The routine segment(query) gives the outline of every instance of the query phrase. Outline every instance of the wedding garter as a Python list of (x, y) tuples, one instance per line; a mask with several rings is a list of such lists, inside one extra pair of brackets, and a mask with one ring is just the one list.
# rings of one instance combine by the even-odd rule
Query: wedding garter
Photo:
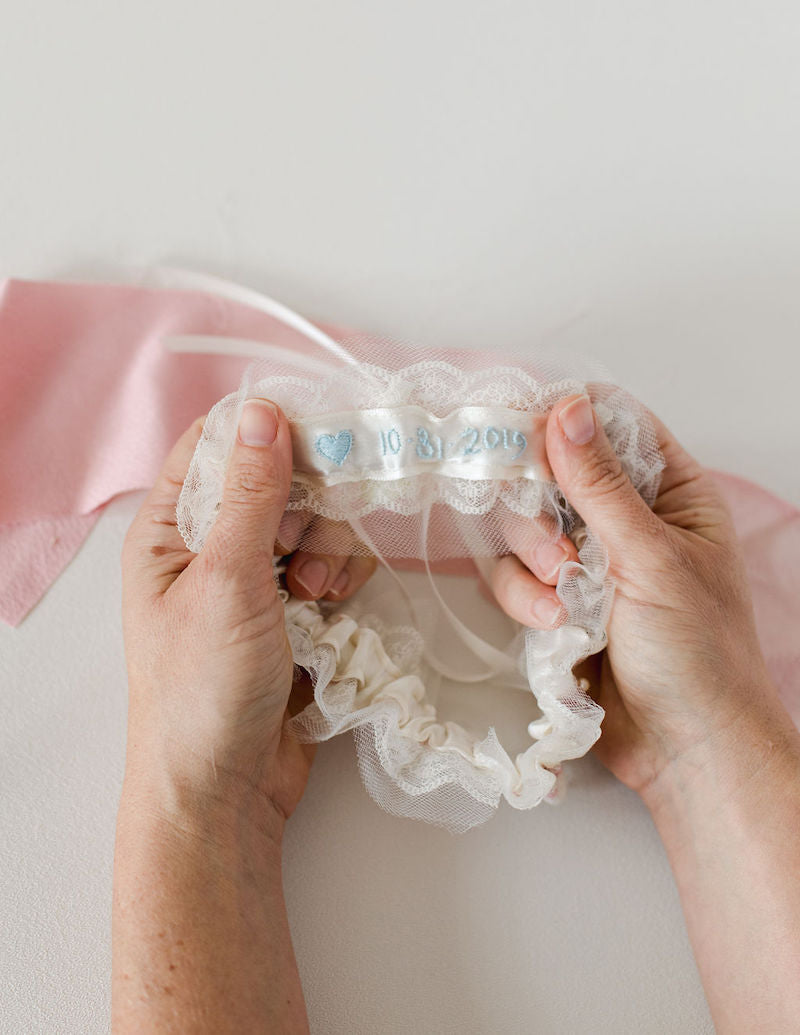
[[(604, 546), (568, 504), (550, 472), (544, 447), (544, 427), (550, 408), (569, 394), (587, 392), (624, 468), (648, 505), (655, 499), (664, 462), (643, 407), (589, 362), (537, 352), (523, 356), (426, 348), (360, 335), (333, 337), (271, 299), (209, 278), (182, 278), (179, 285), (222, 294), (276, 316), (304, 338), (304, 350), (226, 339), (181, 339), (172, 348), (239, 352), (254, 356), (238, 391), (220, 400), (208, 414), (178, 503), (178, 526), (190, 550), (199, 552), (215, 519), (242, 404), (250, 397), (266, 397), (280, 405), (291, 424), (294, 476), (278, 540), (289, 548), (329, 554), (375, 554), (383, 567), (370, 586), (340, 605), (300, 601), (282, 588), (288, 638), (296, 665), (311, 674), (315, 699), (289, 723), (303, 741), (324, 741), (348, 729), (354, 732), (361, 775), (368, 792), (385, 810), (462, 831), (488, 819), (503, 799), (519, 810), (559, 799), (564, 787), (563, 761), (583, 756), (599, 737), (604, 713), (572, 671), (579, 662), (604, 648), (613, 589)], [(562, 565), (556, 591), (567, 611), (566, 623), (550, 631), (529, 629), (495, 614), (475, 616), (477, 579), (461, 577), (446, 593), (441, 572), (468, 566), (481, 572), (500, 555), (522, 552), (565, 533), (577, 544), (579, 560)], [(528, 741), (513, 755), (496, 733), (503, 700), (512, 702)], [(476, 702), (489, 713), (488, 725), (450, 718), (441, 702)], [(445, 661), (443, 644), (456, 645), (457, 662)]]

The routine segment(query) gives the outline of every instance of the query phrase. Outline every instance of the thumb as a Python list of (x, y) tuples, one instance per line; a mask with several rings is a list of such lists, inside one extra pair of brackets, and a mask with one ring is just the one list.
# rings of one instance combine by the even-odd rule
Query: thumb
[[(291, 479), (292, 456), (289, 426), (286, 418), (278, 406), (268, 400), (255, 398), (246, 401), (242, 407), (236, 438), (229, 458), (220, 509), (206, 543), (214, 554), (225, 558), (226, 566), (232, 568), (252, 568), (257, 560), (262, 557), (271, 568), (275, 541), (288, 496)], [(262, 566), (256, 563), (259, 579), (262, 574)]]
[(658, 519), (637, 492), (610, 443), (587, 395), (573, 395), (556, 404), (549, 415), (546, 432), (547, 455), (555, 478), (568, 500), (586, 523), (599, 537), (608, 550), (611, 559), (620, 564), (647, 532), (658, 524)]

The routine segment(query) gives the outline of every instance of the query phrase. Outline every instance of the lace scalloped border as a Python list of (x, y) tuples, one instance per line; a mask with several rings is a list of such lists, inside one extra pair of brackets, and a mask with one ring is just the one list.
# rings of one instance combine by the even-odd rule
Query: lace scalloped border
[[(411, 656), (409, 665), (400, 668), (385, 649), (381, 632), (340, 612), (332, 618), (325, 617), (316, 603), (296, 600), (281, 589), (286, 611), (286, 628), (295, 663), (312, 675), (315, 700), (289, 722), (289, 729), (301, 740), (318, 742), (352, 729), (356, 735), (361, 775), (370, 794), (386, 811), (420, 819), (460, 832), (487, 820), (503, 798), (516, 809), (527, 809), (559, 799), (564, 788), (560, 780), (562, 761), (584, 755), (599, 737), (603, 710), (586, 694), (557, 650), (549, 663), (538, 657), (538, 677), (532, 689), (542, 712), (533, 745), (512, 761), (491, 727), (481, 740), (456, 723), (441, 720), (425, 696), (424, 684)], [(590, 653), (593, 645), (584, 631), (571, 628), (566, 646), (569, 655)]]
[[(470, 373), (438, 360), (391, 371), (368, 365), (357, 371), (348, 370), (325, 380), (283, 375), (253, 381), (253, 372), (262, 366), (256, 363), (238, 391), (221, 399), (209, 412), (178, 502), (178, 527), (189, 548), (198, 552), (214, 522), (223, 490), (226, 463), (235, 437), (237, 413), (245, 398), (263, 393), (278, 402), (291, 419), (336, 408), (336, 392), (340, 390), (349, 408), (418, 404), (441, 416), (447, 416), (456, 398), (459, 404), (519, 406), (533, 413), (544, 412), (565, 395), (586, 387), (572, 378), (543, 384), (519, 368), (498, 366)], [(499, 504), (520, 516), (534, 518), (544, 511), (557, 515), (562, 505), (556, 484), (515, 480), (471, 480), (426, 473), (390, 482), (353, 483), (324, 488), (293, 479), (287, 506), (288, 510), (307, 510), (334, 521), (360, 518), (379, 510), (409, 516), (434, 503), (442, 503), (463, 515), (485, 515)], [(611, 442), (633, 484), (650, 505), (654, 500), (663, 465), (654, 434), (642, 407), (623, 390), (607, 385), (599, 387), (595, 406)]]

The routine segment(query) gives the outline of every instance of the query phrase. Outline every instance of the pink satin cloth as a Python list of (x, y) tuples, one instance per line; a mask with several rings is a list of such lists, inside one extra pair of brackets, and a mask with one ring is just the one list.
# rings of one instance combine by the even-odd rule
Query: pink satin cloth
[(219, 398), (236, 389), (248, 360), (228, 356), (183, 354), (166, 351), (161, 340), (168, 335), (203, 334), (255, 339), (309, 353), (315, 351), (302, 334), (251, 308), (200, 292), (160, 290), (126, 286), (5, 280), (0, 287), (0, 619), (16, 626), (45, 592), (80, 547), (107, 502), (119, 494), (151, 486), (169, 448), (195, 418), (207, 412)]
[[(248, 359), (228, 356), (173, 353), (161, 343), (169, 335), (199, 334), (254, 339), (313, 355), (317, 351), (305, 336), (272, 317), (240, 303), (203, 293), (124, 286), (7, 280), (0, 285), (0, 620), (16, 626), (39, 600), (80, 547), (107, 502), (119, 494), (151, 486), (169, 448), (194, 418), (207, 412), (219, 398), (237, 388)], [(796, 723), (800, 719), (800, 510), (751, 483), (728, 474), (713, 472), (730, 504), (746, 554), (761, 641), (771, 672)], [(334, 338), (342, 330), (319, 323)]]

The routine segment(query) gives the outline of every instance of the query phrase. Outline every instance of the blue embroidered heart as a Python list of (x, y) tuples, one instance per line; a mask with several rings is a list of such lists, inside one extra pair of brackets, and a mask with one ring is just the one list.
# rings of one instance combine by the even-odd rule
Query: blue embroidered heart
[(342, 430), (335, 435), (323, 434), (316, 439), (315, 446), (318, 453), (338, 466), (341, 466), (351, 451), (353, 440), (353, 436), (351, 430)]

